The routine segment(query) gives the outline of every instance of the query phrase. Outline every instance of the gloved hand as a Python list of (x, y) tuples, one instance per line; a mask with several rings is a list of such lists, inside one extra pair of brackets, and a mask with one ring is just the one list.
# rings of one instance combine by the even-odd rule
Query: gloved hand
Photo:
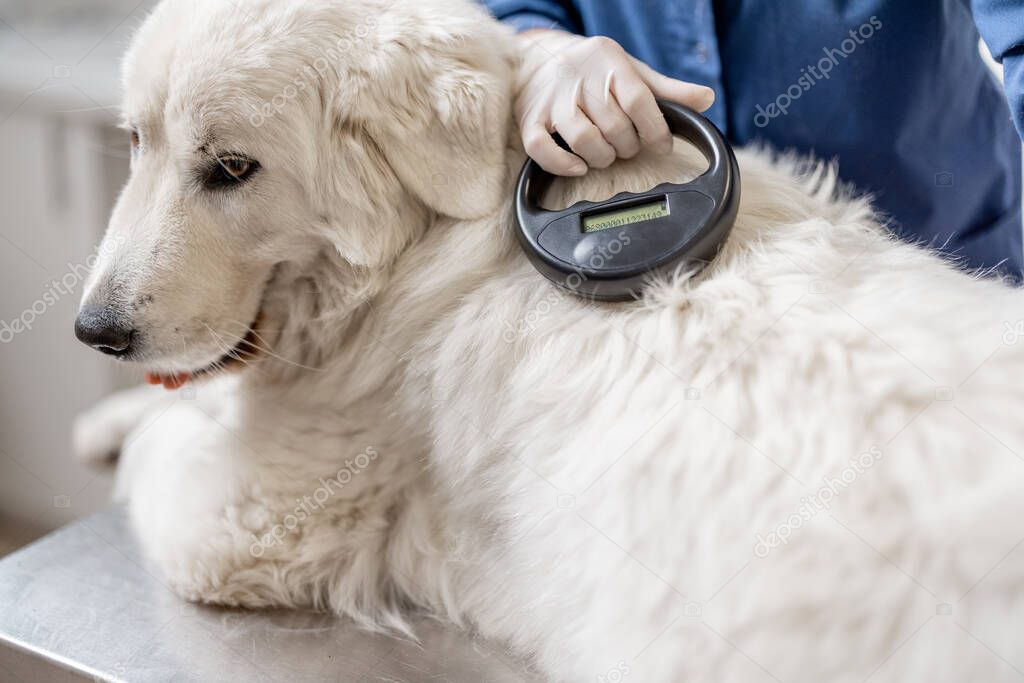
[[(518, 35), (520, 57), (515, 108), (526, 152), (544, 169), (554, 174), (571, 176), (585, 174), (588, 167), (605, 168), (616, 159), (633, 157), (645, 144), (665, 154), (672, 150), (672, 135), (655, 101), (656, 97), (686, 105), (698, 111), (705, 111), (714, 102), (714, 92), (710, 88), (673, 79), (658, 73), (642, 62), (628, 55), (618, 43), (607, 37), (583, 37), (555, 30), (534, 30)], [(576, 154), (570, 153), (559, 147), (550, 135), (557, 131)]]

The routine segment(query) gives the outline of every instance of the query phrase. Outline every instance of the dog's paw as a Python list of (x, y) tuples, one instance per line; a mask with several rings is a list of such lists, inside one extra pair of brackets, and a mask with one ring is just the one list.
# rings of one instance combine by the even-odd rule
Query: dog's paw
[(171, 400), (162, 392), (148, 386), (142, 386), (112, 394), (77, 417), (72, 424), (72, 453), (79, 462), (90, 464), (103, 464), (116, 460), (127, 437), (140, 423), (148, 412), (155, 409), (164, 401)]
[(116, 461), (125, 437), (123, 430), (115, 420), (105, 419), (104, 411), (99, 408), (94, 408), (79, 415), (73, 422), (71, 435), (72, 443), (72, 452), (76, 460), (83, 463), (93, 465), (111, 463)]

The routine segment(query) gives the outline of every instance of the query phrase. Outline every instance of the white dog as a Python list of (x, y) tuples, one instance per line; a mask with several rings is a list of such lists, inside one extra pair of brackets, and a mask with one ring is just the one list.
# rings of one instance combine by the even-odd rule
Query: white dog
[[(402, 631), (410, 609), (426, 610), (506, 643), (555, 681), (921, 681), (1012, 680), (1024, 670), (1023, 454), (1024, 298), (1000, 281), (971, 278), (927, 251), (888, 238), (865, 201), (843, 195), (829, 170), (741, 150), (743, 197), (735, 232), (710, 268), (651, 283), (641, 303), (596, 305), (560, 292), (533, 270), (515, 242), (509, 201), (523, 157), (510, 122), (511, 35), (472, 4), (461, 0), (164, 0), (138, 33), (126, 59), (124, 115), (135, 145), (132, 174), (111, 220), (104, 256), (88, 283), (77, 333), (98, 349), (147, 368), (152, 381), (196, 392), (169, 394), (148, 388), (113, 398), (82, 418), (76, 429), (77, 450), (88, 459), (123, 450), (118, 483), (143, 546), (171, 586), (189, 600), (240, 606), (310, 606), (333, 610), (371, 628)], [(551, 204), (602, 197), (700, 173), (696, 155), (679, 150), (669, 157), (642, 156), (553, 189)]]

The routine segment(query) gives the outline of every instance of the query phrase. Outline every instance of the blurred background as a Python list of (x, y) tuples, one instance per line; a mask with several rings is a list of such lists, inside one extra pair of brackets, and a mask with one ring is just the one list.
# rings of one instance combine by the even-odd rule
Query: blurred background
[(0, 557), (48, 531), (107, 505), (111, 491), (111, 471), (86, 469), (71, 458), (69, 445), (72, 418), (113, 389), (136, 382), (140, 377), (78, 343), (73, 337), (73, 323), (88, 260), (103, 232), (110, 209), (128, 173), (128, 136), (118, 129), (118, 61), (131, 35), (157, 0), (0, 0), (0, 255)]
[(72, 418), (107, 392), (138, 379), (77, 342), (73, 335), (73, 321), (88, 260), (106, 225), (107, 215), (128, 172), (128, 137), (118, 129), (118, 61), (131, 34), (155, 2), (150, 0), (0, 0), (0, 255), (0, 556), (30, 541), (41, 534), (106, 505), (110, 496), (111, 472), (86, 468), (73, 461), (68, 448)]

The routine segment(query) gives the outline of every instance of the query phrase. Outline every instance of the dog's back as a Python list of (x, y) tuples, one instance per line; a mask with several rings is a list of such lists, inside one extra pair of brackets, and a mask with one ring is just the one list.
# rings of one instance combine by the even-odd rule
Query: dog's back
[[(833, 175), (826, 170), (784, 161), (774, 165), (762, 154), (743, 152), (744, 197), (736, 232), (716, 263), (703, 273), (652, 285), (643, 304), (586, 304), (552, 288), (515, 251), (490, 261), (483, 277), (420, 343), (412, 363), (413, 404), (431, 417), (439, 481), (459, 483), (452, 492), (460, 574), (455, 607), (487, 632), (534, 650), (557, 680), (610, 680), (627, 670), (638, 680), (859, 680), (873, 674), (877, 680), (1001, 680), (1014, 674), (1013, 616), (1020, 613), (1024, 571), (1006, 557), (1024, 532), (1019, 526), (1024, 432), (1014, 414), (1024, 395), (1016, 378), (1024, 369), (1024, 298), (1006, 285), (965, 275), (927, 251), (895, 241), (876, 223), (866, 202), (836, 196)], [(643, 159), (574, 181), (552, 204), (640, 189), (678, 173), (692, 177), (692, 156)], [(473, 263), (458, 225), (435, 245), (454, 262)]]

